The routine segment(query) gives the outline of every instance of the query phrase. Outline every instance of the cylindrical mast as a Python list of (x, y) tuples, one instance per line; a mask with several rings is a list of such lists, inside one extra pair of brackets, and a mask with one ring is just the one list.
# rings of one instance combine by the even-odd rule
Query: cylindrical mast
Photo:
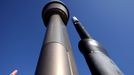
[(68, 21), (69, 17), (69, 13), (67, 8), (62, 2), (57, 0), (55, 2), (54, 0), (50, 2), (44, 7), (42, 14), (43, 20), (47, 29), (45, 39), (43, 43), (42, 49), (40, 55), (36, 70), (35, 75), (78, 75), (77, 72), (71, 49), (70, 42), (69, 42), (67, 33), (66, 29), (66, 25)]
[(80, 42), (79, 43), (79, 48), (82, 53), (84, 56), (89, 68), (91, 71), (92, 75), (123, 75), (123, 74), (113, 61), (108, 57), (106, 52), (105, 51), (105, 50), (97, 41), (92, 38), (91, 37), (84, 28), (76, 17), (73, 17), (73, 22), (75, 27), (81, 38)]

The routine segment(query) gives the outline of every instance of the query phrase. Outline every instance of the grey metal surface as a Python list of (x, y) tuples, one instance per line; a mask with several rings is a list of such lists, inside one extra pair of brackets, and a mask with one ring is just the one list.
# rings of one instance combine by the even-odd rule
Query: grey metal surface
[(76, 66), (74, 60), (73, 56), (72, 51), (68, 37), (67, 31), (66, 29), (66, 25), (68, 21), (69, 15), (69, 13), (67, 7), (60, 1), (53, 1), (49, 3), (44, 7), (42, 14), (43, 20), (46, 25), (47, 29), (45, 37), (42, 48), (38, 62), (36, 70), (35, 75), (78, 75)]
[(88, 33), (84, 28), (76, 17), (73, 17), (72, 20), (77, 31), (80, 36), (81, 39), (87, 38), (91, 38), (91, 37)]
[(107, 53), (106, 53), (104, 48), (95, 40), (92, 38), (91, 37), (84, 28), (85, 27), (81, 26), (81, 24), (78, 19), (74, 17), (73, 20), (73, 22), (77, 31), (78, 32), (80, 37), (81, 37), (81, 39), (78, 46), (79, 46), (80, 51), (81, 51), (84, 56), (89, 68), (91, 71), (92, 75), (124, 75), (114, 62), (111, 60), (112, 59), (108, 57)]
[(72, 50), (68, 36), (67, 32), (66, 27), (62, 21), (60, 20), (62, 20), (59, 15), (52, 15), (54, 16), (50, 16), (52, 17), (47, 28), (46, 36), (45, 40), (44, 45), (48, 43), (59, 43), (63, 45), (66, 49), (68, 57), (70, 69), (72, 73), (71, 75), (78, 75), (77, 69), (75, 63), (73, 55)]
[(65, 47), (61, 44), (57, 43), (49, 43), (45, 45), (42, 49), (42, 50), (39, 61), (36, 73), (35, 75), (71, 75), (71, 72), (69, 66), (68, 58)]
[(62, 21), (62, 20), (59, 15), (52, 15), (48, 26), (47, 29), (45, 41), (44, 43), (54, 42), (61, 43), (65, 46), (64, 43), (65, 45), (64, 41), (63, 30), (64, 25), (65, 26), (63, 22)]
[(102, 52), (100, 51), (93, 51), (87, 55), (86, 54), (86, 58), (85, 56), (87, 63), (88, 61), (88, 65), (90, 66), (90, 68), (92, 75), (123, 75), (123, 74), (114, 62), (107, 56)]
[(64, 36), (63, 34), (64, 38), (65, 41), (63, 42), (66, 42), (66, 47), (68, 55), (68, 57), (70, 61), (71, 71), (72, 69), (71, 73), (72, 71), (72, 75), (79, 75), (77, 71), (77, 66), (76, 68), (75, 60), (73, 56), (73, 52), (72, 49), (68, 36), (67, 32), (66, 27), (63, 27), (63, 32)]
[(69, 18), (69, 10), (67, 8), (64, 3), (59, 0), (60, 1), (52, 1), (46, 4), (44, 8), (43, 7), (42, 16), (45, 26), (47, 26), (49, 22), (50, 18), (53, 14), (59, 14), (62, 19), (62, 20), (66, 26)]

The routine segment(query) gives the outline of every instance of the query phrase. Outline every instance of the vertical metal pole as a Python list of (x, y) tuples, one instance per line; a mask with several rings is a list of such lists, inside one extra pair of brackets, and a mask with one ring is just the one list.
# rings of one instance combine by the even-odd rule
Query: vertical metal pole
[(78, 75), (77, 72), (75, 64), (72, 53), (69, 40), (68, 41), (68, 37), (66, 29), (66, 25), (68, 21), (69, 15), (68, 9), (67, 8), (62, 2), (57, 0), (58, 1), (52, 1), (47, 4), (44, 8), (42, 14), (43, 20), (47, 28), (46, 34), (45, 37), (39, 59), (36, 70), (35, 75)]
[(97, 41), (92, 38), (84, 28), (76, 17), (73, 17), (73, 22), (75, 27), (81, 38), (81, 39), (78, 46), (79, 46), (79, 48), (83, 55), (84, 56), (89, 68), (91, 71), (92, 75), (124, 75), (118, 67), (112, 60), (113, 59), (109, 58), (105, 50)]

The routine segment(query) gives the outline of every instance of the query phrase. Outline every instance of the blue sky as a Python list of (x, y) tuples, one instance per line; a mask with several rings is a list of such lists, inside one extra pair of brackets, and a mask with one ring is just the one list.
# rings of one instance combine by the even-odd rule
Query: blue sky
[[(44, 37), (45, 31), (46, 29), (43, 23), (41, 16), (42, 9), (43, 7), (49, 0), (0, 0), (0, 75), (9, 75), (9, 74), (12, 70), (17, 69), (19, 70), (18, 75), (34, 75), (35, 70), (38, 58)], [(106, 48), (110, 56), (116, 63), (125, 74), (126, 75), (133, 75), (134, 73), (133, 69), (134, 65), (133, 66), (134, 60), (134, 0), (81, 0), (62, 0), (67, 6), (69, 8), (70, 12), (70, 17), (75, 16), (80, 20), (90, 34)], [(80, 75), (91, 75), (89, 71), (85, 61), (77, 46), (80, 39), (70, 19), (68, 23), (67, 27), (75, 58), (76, 63), (78, 68), (78, 71)]]

